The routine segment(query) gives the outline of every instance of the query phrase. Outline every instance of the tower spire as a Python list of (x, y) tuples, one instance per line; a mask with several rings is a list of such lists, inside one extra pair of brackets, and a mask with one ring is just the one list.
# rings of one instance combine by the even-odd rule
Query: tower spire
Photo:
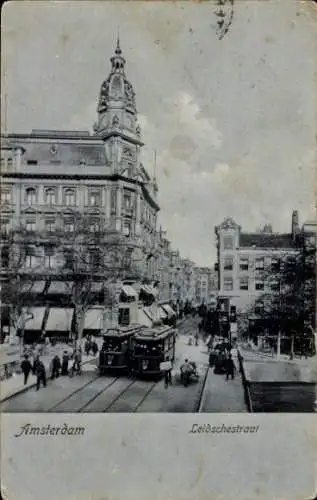
[(116, 49), (115, 50), (116, 55), (121, 55), (122, 53), (120, 45), (119, 28), (118, 30), (117, 39)]
[(154, 151), (154, 181), (156, 181), (156, 148)]

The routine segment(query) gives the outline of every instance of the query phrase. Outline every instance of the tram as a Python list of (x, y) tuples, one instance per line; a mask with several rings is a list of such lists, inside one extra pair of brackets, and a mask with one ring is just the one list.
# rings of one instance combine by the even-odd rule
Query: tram
[(127, 327), (108, 329), (106, 333), (103, 336), (103, 344), (99, 354), (99, 373), (103, 374), (110, 371), (125, 371), (130, 369), (132, 341), (134, 335), (144, 327), (141, 325), (131, 325)]
[(169, 326), (162, 326), (154, 329), (145, 328), (136, 333), (132, 339), (131, 368), (132, 372), (141, 376), (157, 376), (161, 375), (160, 364), (168, 359), (173, 363), (175, 356), (175, 352), (176, 330)]

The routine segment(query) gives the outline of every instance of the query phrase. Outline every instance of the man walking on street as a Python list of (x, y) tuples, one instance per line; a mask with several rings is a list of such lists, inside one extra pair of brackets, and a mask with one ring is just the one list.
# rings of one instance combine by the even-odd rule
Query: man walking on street
[(21, 369), (24, 375), (24, 385), (26, 385), (28, 380), (29, 375), (32, 369), (32, 365), (27, 354), (26, 356), (25, 354), (24, 359), (21, 364)]
[(232, 380), (234, 379), (235, 369), (234, 361), (233, 360), (231, 354), (230, 354), (228, 358), (225, 360), (226, 374), (226, 380), (228, 380), (230, 375)]
[(36, 367), (36, 371), (37, 381), (36, 390), (38, 390), (40, 389), (40, 385), (41, 381), (43, 383), (43, 387), (46, 387), (46, 372), (45, 367), (42, 361), (40, 360), (39, 359)]
[(164, 373), (164, 376), (165, 388), (168, 388), (168, 385), (171, 385), (172, 383), (171, 373), (172, 369), (172, 364), (168, 357), (166, 357), (166, 365)]

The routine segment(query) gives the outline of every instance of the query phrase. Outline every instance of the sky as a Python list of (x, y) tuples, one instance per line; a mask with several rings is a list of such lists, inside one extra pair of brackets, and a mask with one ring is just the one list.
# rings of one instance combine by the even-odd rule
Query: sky
[(229, 215), (246, 231), (253, 231), (267, 223), (271, 223), (275, 231), (290, 231), (292, 210), (298, 209), (301, 222), (315, 218), (314, 193), (316, 186), (316, 61), (315, 57), (316, 25), (309, 2), (297, 2), (292, 0), (236, 1), (231, 29), (221, 41), (216, 34), (216, 10), (214, 2), (140, 2), (136, 1), (62, 2), (7, 2), (2, 13), (2, 55), (1, 82), (2, 96), (6, 94), (6, 106), (2, 106), (1, 122), (8, 132), (29, 132), (34, 128), (91, 130), (96, 117), (97, 100), (101, 83), (107, 78), (118, 31), (126, 66), (126, 73), (135, 90), (143, 141), (142, 161), (149, 174), (153, 176), (155, 150), (159, 188), (160, 224), (166, 229), (173, 248), (179, 249), (182, 257), (190, 258), (198, 265), (212, 265), (216, 258), (214, 227)]

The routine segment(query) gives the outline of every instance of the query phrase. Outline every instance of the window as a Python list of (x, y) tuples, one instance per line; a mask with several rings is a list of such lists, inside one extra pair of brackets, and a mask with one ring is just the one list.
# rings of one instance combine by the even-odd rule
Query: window
[(240, 278), (240, 290), (248, 290), (249, 281), (247, 277), (245, 278)]
[(92, 232), (100, 232), (100, 223), (99, 219), (92, 219), (89, 224), (89, 231)]
[(248, 271), (249, 267), (249, 261), (248, 257), (241, 257), (240, 260), (239, 264), (240, 266), (240, 270), (243, 271)]
[(271, 282), (270, 286), (272, 291), (279, 291), (280, 287), (280, 285), (278, 281), (276, 280), (275, 280)]
[(36, 160), (27, 160), (27, 165), (37, 165), (38, 163), (38, 161)]
[(54, 266), (54, 254), (55, 252), (53, 247), (52, 246), (48, 246), (44, 248), (44, 264), (45, 268), (47, 268), (52, 269)]
[(8, 219), (3, 219), (5, 220), (1, 220), (1, 231), (3, 235), (7, 235), (9, 233), (10, 229), (10, 220)]
[(257, 279), (255, 282), (255, 290), (264, 290), (264, 281), (262, 280)]
[(100, 191), (91, 191), (89, 194), (89, 205), (92, 206), (100, 206), (101, 204), (101, 195)]
[(7, 162), (7, 166), (9, 170), (10, 166), (11, 168), (13, 164), (13, 159), (12, 157), (8, 157)]
[(231, 236), (224, 236), (223, 241), (224, 249), (226, 250), (233, 249), (233, 237)]
[(126, 191), (124, 193), (124, 210), (128, 212), (132, 209), (132, 200), (131, 193)]
[(47, 204), (51, 205), (55, 205), (56, 203), (56, 190), (53, 188), (47, 188), (45, 191), (45, 199)]
[(36, 221), (33, 219), (31, 219), (26, 221), (26, 229), (28, 232), (35, 231), (36, 229)]
[(8, 268), (10, 263), (10, 248), (5, 246), (1, 248), (1, 266), (4, 268)]
[(72, 189), (67, 189), (64, 191), (65, 205), (68, 206), (74, 206), (75, 204), (75, 191)]
[(36, 190), (35, 188), (27, 188), (26, 191), (26, 201), (28, 205), (32, 205), (36, 204), (37, 195)]
[(34, 248), (29, 247), (26, 251), (25, 262), (25, 266), (28, 268), (34, 268), (36, 265), (36, 259), (35, 252)]
[(68, 233), (73, 233), (75, 228), (74, 225), (74, 220), (70, 218), (71, 219), (65, 219), (64, 224), (64, 231)]
[(262, 257), (260, 258), (256, 258), (255, 263), (255, 269), (258, 270), (264, 270), (264, 258)]
[(94, 249), (89, 252), (89, 257), (88, 255), (89, 263), (92, 268), (99, 268), (101, 264), (101, 257), (100, 252), (98, 249)]
[(1, 199), (2, 203), (8, 204), (11, 203), (11, 191), (7, 190), (2, 190), (1, 193)]
[(224, 270), (233, 270), (233, 258), (231, 257), (229, 257), (224, 259)]
[(116, 213), (116, 192), (117, 191), (113, 190), (111, 192), (111, 215), (115, 215)]
[(260, 316), (264, 314), (264, 304), (263, 302), (259, 302), (255, 304), (255, 306), (254, 311), (256, 315), (260, 315)]
[(128, 308), (119, 308), (119, 316), (118, 321), (119, 325), (126, 326), (128, 326), (130, 323), (130, 309)]
[(273, 257), (271, 261), (271, 268), (272, 272), (278, 272), (280, 269), (280, 259), (276, 258)]
[(55, 219), (53, 218), (50, 218), (46, 219), (44, 224), (45, 226), (45, 231), (49, 232), (53, 232), (55, 229)]
[(129, 222), (125, 222), (124, 225), (124, 234), (127, 238), (128, 237), (131, 235), (131, 224)]
[(229, 278), (224, 278), (224, 291), (232, 291), (233, 289), (233, 279)]
[(73, 255), (72, 251), (67, 249), (68, 250), (64, 250), (64, 267), (67, 269), (73, 269)]

